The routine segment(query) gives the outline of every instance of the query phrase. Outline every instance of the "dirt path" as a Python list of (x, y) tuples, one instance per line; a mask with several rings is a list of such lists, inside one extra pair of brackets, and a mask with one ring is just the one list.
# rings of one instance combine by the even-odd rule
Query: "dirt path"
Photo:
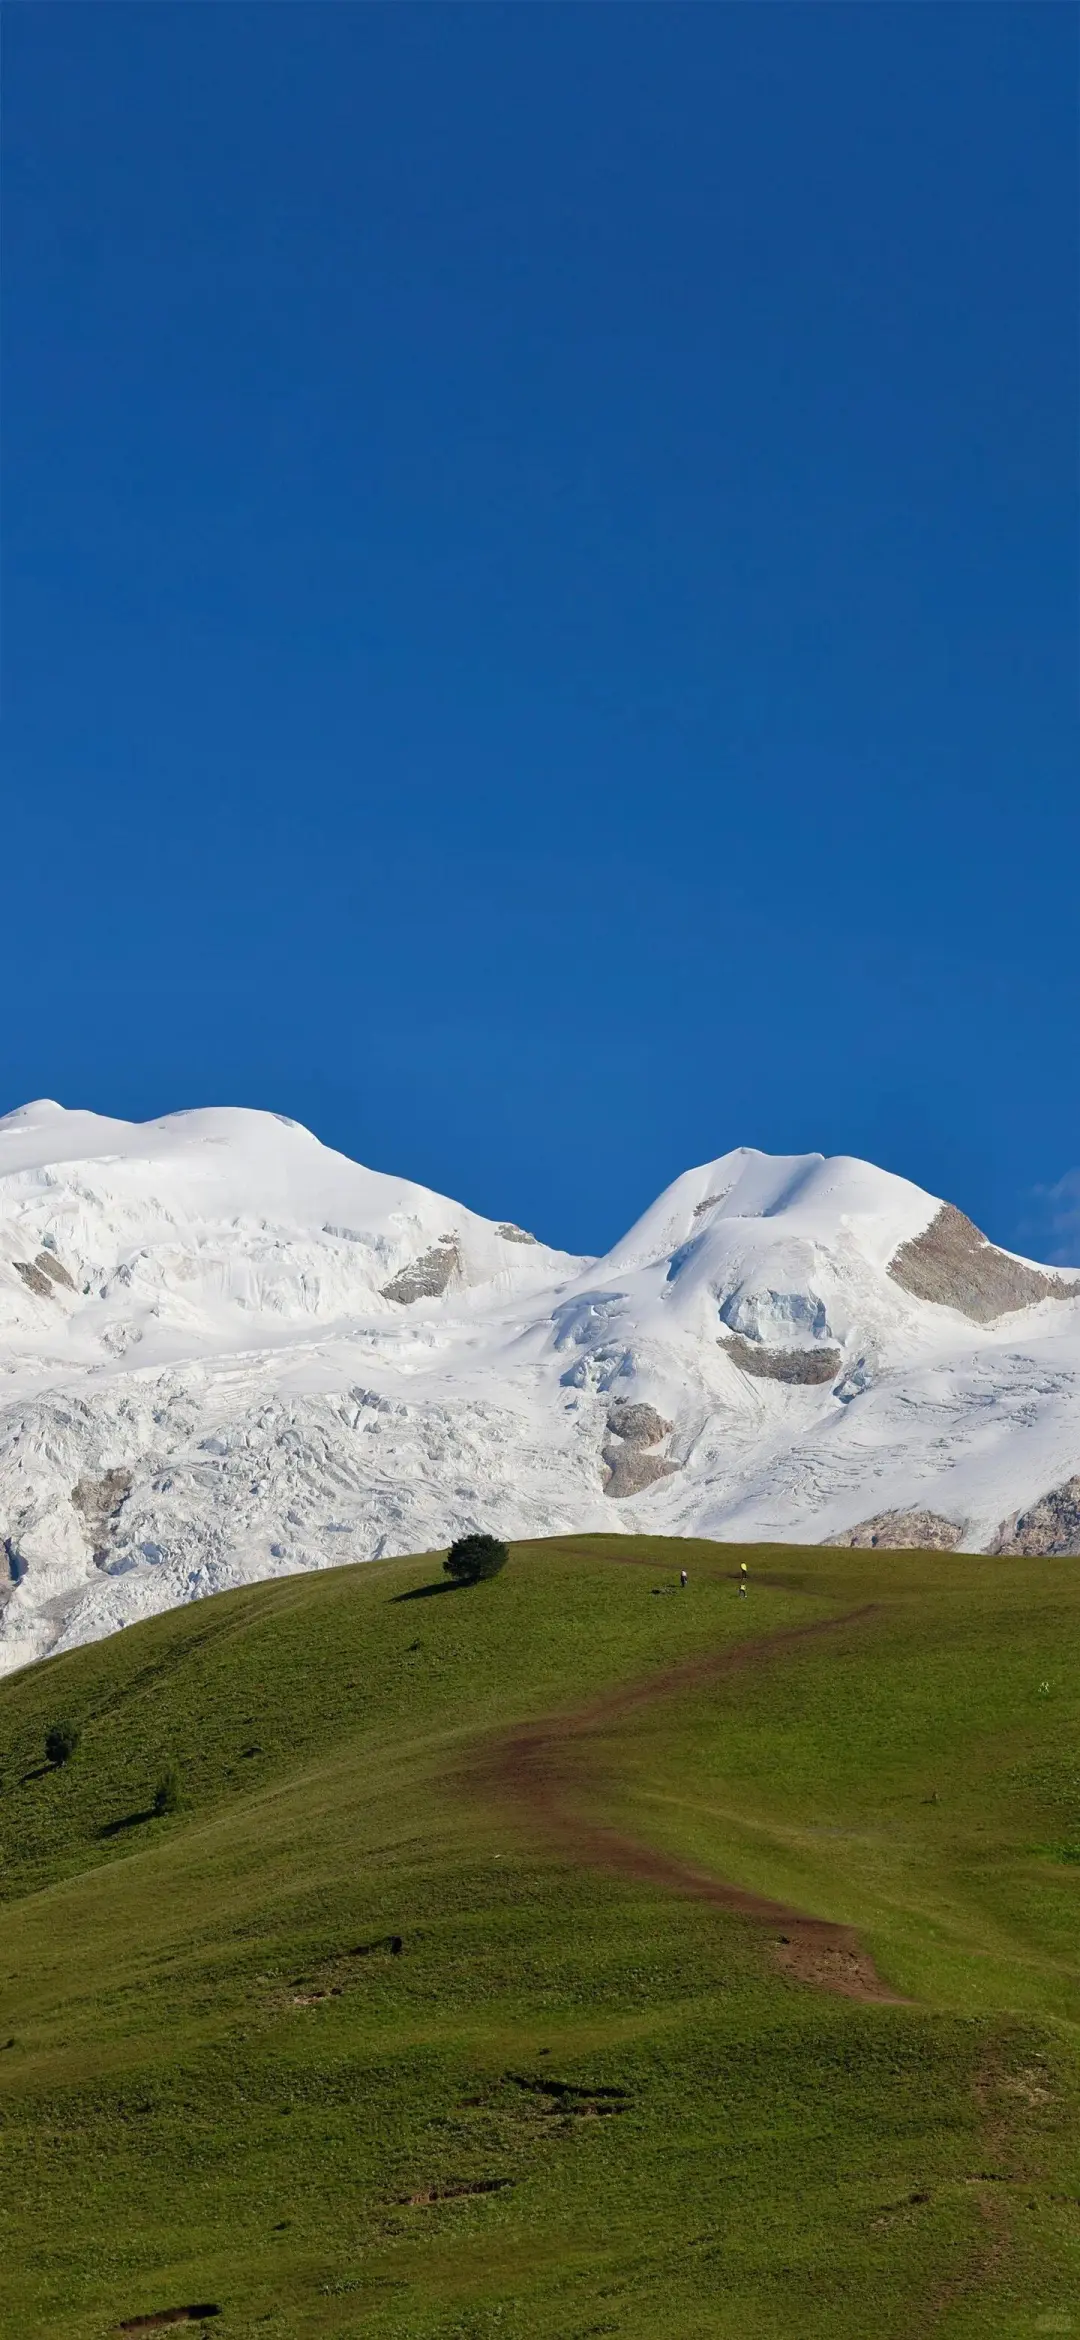
[(484, 1750), (473, 1774), (480, 1785), (508, 1799), (570, 1858), (630, 1878), (654, 1882), (753, 1919), (773, 1932), (777, 1962), (796, 1977), (849, 1998), (903, 2004), (880, 1978), (852, 1928), (812, 1917), (715, 1876), (604, 1824), (585, 1818), (574, 1808), (573, 1797), (582, 1775), (567, 1754), (614, 1721), (659, 1699), (757, 1665), (779, 1651), (865, 1620), (880, 1607), (871, 1603), (837, 1617), (777, 1631), (712, 1654), (690, 1659), (606, 1694), (575, 1712), (516, 1726)]

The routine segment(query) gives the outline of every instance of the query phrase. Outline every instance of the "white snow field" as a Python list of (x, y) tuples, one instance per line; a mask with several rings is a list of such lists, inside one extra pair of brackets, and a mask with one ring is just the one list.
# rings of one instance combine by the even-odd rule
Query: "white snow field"
[(1016, 1262), (917, 1186), (856, 1160), (736, 1151), (680, 1177), (604, 1259), (575, 1259), (409, 1182), (364, 1170), (276, 1114), (194, 1110), (138, 1126), (41, 1101), (0, 1121), (0, 1671), (115, 1630), (148, 1613), (256, 1578), (440, 1546), (474, 1526), (517, 1538), (573, 1530), (619, 1530), (745, 1539), (914, 1541), (979, 1550), (1080, 1551), (1080, 1277)]

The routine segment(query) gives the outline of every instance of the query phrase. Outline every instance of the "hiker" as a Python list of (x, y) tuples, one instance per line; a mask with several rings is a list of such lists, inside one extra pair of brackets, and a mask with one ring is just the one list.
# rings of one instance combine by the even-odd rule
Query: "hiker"
[(688, 1580), (688, 1572), (684, 1567), (680, 1574), (680, 1582), (683, 1589), (687, 1588)]

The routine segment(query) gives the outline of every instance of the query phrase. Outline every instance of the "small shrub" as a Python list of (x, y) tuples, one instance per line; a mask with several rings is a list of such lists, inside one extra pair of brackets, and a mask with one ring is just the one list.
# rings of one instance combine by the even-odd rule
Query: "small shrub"
[(178, 1767), (173, 1763), (167, 1766), (156, 1786), (153, 1799), (153, 1809), (156, 1816), (165, 1816), (181, 1809), (183, 1801), (181, 1776)]
[(56, 1767), (64, 1766), (75, 1753), (79, 1744), (80, 1733), (76, 1725), (68, 1721), (58, 1721), (47, 1730), (45, 1741), (46, 1759)]
[(462, 1583), (472, 1583), (492, 1578), (504, 1568), (510, 1557), (508, 1545), (488, 1534), (475, 1533), (457, 1540), (451, 1547), (444, 1562), (444, 1570), (453, 1579)]

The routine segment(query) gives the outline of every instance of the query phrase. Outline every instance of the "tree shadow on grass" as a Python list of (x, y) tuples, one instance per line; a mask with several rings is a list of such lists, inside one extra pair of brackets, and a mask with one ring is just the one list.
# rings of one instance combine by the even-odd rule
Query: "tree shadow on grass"
[(115, 1820), (102, 1826), (98, 1832), (99, 1838), (111, 1838), (153, 1820), (157, 1815), (152, 1807)]
[(456, 1592), (465, 1588), (460, 1580), (448, 1579), (430, 1584), (423, 1585), (396, 1596), (392, 1596), (391, 1605), (425, 1599), (443, 1594)]

